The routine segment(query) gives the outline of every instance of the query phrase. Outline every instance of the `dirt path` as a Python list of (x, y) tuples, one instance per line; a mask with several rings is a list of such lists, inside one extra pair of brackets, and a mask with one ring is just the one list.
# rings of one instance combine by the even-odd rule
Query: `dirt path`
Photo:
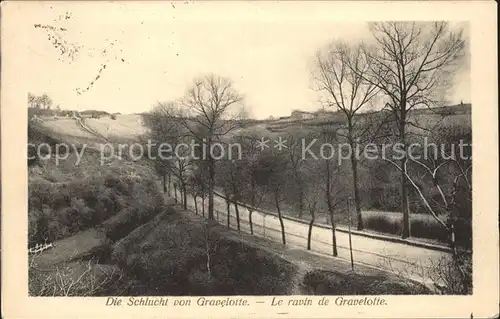
[(102, 231), (92, 228), (85, 231), (80, 232), (70, 237), (58, 240), (53, 243), (54, 247), (37, 254), (37, 263), (39, 268), (49, 268), (72, 260), (80, 257), (90, 252), (100, 246), (104, 245), (107, 241), (106, 235)]

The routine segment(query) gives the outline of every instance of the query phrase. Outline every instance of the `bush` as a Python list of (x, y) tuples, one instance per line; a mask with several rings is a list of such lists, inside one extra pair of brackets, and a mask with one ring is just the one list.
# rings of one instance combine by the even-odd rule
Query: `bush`
[(46, 269), (40, 270), (37, 266), (37, 256), (29, 256), (29, 281), (28, 288), (30, 296), (62, 296), (66, 297), (75, 296), (85, 297), (94, 296), (99, 296), (120, 295), (127, 287), (127, 279), (119, 268), (115, 266), (97, 264), (95, 260), (70, 262), (51, 269)]
[[(429, 214), (410, 214), (410, 233), (412, 237), (436, 240), (442, 243), (448, 244), (448, 234), (444, 227), (440, 224)], [(402, 214), (389, 212), (367, 211), (362, 212), (365, 228), (367, 229), (388, 234), (401, 235), (402, 229)], [(467, 217), (459, 217), (455, 224), (456, 242), (460, 247), (470, 249), (472, 244), (472, 226), (471, 219)], [(441, 217), (445, 223), (447, 218)]]
[[(410, 214), (410, 228), (411, 236), (414, 237), (432, 239), (438, 240), (443, 242), (447, 242), (448, 235), (444, 227), (440, 224), (429, 214)], [(402, 231), (402, 214), (389, 212), (367, 211), (362, 212), (365, 225), (367, 229), (389, 234), (400, 235)]]
[(393, 218), (386, 216), (382, 214), (377, 214), (371, 215), (367, 217), (363, 216), (364, 220), (364, 224), (366, 228), (372, 230), (390, 234), (401, 234), (402, 229), (401, 226), (401, 220), (399, 219)]
[[(431, 221), (427, 218), (410, 218), (410, 226), (411, 236), (414, 237), (433, 239), (440, 241), (446, 244), (448, 240), (448, 236), (447, 232), (442, 225), (438, 224), (435, 220)], [(417, 216), (426, 216), (424, 215), (414, 215)]]
[(111, 236), (116, 239), (125, 236), (127, 231), (131, 231), (137, 224), (146, 220), (163, 209), (163, 197), (158, 191), (154, 182), (143, 178), (140, 182), (126, 177), (107, 173), (105, 176), (89, 177), (75, 181), (59, 183), (53, 183), (43, 180), (30, 181), (29, 188), (29, 241), (30, 245), (58, 240), (95, 226), (114, 216), (106, 225)]
[(102, 226), (108, 238), (114, 241), (124, 237), (138, 226), (139, 221), (137, 208), (125, 208), (118, 213), (107, 220), (103, 222)]

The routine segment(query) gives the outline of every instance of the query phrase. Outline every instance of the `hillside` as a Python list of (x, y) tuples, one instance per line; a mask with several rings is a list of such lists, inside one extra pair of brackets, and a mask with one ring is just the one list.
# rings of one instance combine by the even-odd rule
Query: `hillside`
[[(232, 132), (232, 135), (245, 135), (249, 134), (266, 136), (275, 134), (277, 135), (298, 132), (315, 132), (326, 125), (332, 127), (341, 127), (345, 122), (344, 116), (338, 112), (334, 112), (318, 118), (299, 120), (291, 118), (274, 120), (249, 120), (241, 121), (238, 125), (240, 128)], [(108, 116), (103, 116), (100, 118), (86, 118), (85, 122), (103, 136), (120, 140), (134, 140), (148, 131), (144, 124), (143, 117), (148, 114), (125, 114), (123, 115), (118, 115), (115, 120)], [(469, 127), (471, 126), (471, 104), (463, 104), (430, 109), (419, 109), (411, 111), (410, 120), (417, 125), (422, 127), (431, 128), (438, 123), (462, 124)], [(72, 136), (83, 137), (89, 137), (88, 132), (82, 131), (74, 121), (75, 120), (67, 118), (55, 119), (49, 118), (44, 121), (45, 125), (58, 133)], [(359, 114), (360, 117), (365, 117), (376, 113)], [(101, 111), (87, 111), (101, 114), (108, 113)]]
[[(136, 139), (147, 131), (142, 122), (142, 116), (138, 115), (118, 115), (115, 120), (114, 120), (107, 116), (99, 118), (85, 118), (84, 121), (94, 130), (104, 137), (118, 140), (127, 139), (125, 140)], [(47, 119), (44, 121), (44, 125), (56, 132), (60, 134), (77, 137), (92, 137), (93, 135), (81, 129), (76, 121), (70, 118), (63, 118), (59, 119)]]
[[(368, 230), (396, 235), (400, 234), (400, 203), (398, 199), (397, 171), (389, 164), (381, 160), (361, 161), (359, 169), (360, 184), (359, 189), (363, 213)], [(143, 115), (120, 115), (114, 120), (109, 117), (94, 119), (88, 118), (83, 121), (90, 130), (86, 130), (76, 121), (72, 119), (45, 120), (43, 125), (56, 135), (64, 135), (67, 140), (78, 140), (97, 147), (97, 143), (111, 143), (136, 142), (149, 130), (144, 126)], [(343, 118), (337, 113), (328, 113), (326, 119), (311, 119), (307, 120), (243, 121), (240, 127), (224, 138), (229, 139), (233, 136), (252, 136), (258, 139), (265, 138), (272, 140), (281, 137), (288, 139), (298, 136), (317, 136), (318, 131), (326, 129), (337, 132), (345, 126)], [(468, 138), (471, 127), (470, 105), (460, 105), (430, 110), (412, 110), (408, 132), (413, 136), (428, 135), (428, 130), (437, 127), (439, 132), (450, 132)], [(429, 213), (416, 192), (410, 191), (410, 205), (413, 215), (411, 219), (413, 236), (422, 240), (445, 243), (448, 237), (441, 227)], [(300, 218), (306, 218), (297, 209), (297, 192), (293, 189), (285, 189), (282, 211), (286, 214)], [(351, 189), (350, 165), (341, 165), (339, 173), (344, 177), (337, 182), (345, 189)], [(336, 222), (347, 226), (348, 220), (346, 213), (347, 208), (344, 204), (339, 209)], [(328, 224), (329, 217), (325, 213), (326, 207), (320, 202), (318, 219)], [(463, 240), (469, 245), (471, 229), (466, 219), (464, 227)], [(275, 207), (272, 199), (265, 197), (261, 206), (274, 211)], [(359, 114), (362, 124), (364, 119), (371, 120), (370, 116), (386, 116), (380, 113)], [(306, 159), (304, 167), (312, 167), (307, 174), (315, 174), (313, 168), (318, 164)], [(469, 206), (463, 202), (465, 212), (469, 212)], [(449, 116), (452, 109), (454, 114)]]
[[(31, 248), (44, 242), (53, 244), (48, 250), (30, 255), (29, 290), (31, 295), (44, 296), (162, 295), (229, 295), (348, 294), (381, 294), (389, 291), (394, 294), (430, 293), (425, 287), (378, 270), (360, 266), (355, 274), (350, 272), (350, 265), (344, 260), (335, 260), (333, 268), (329, 258), (288, 249), (272, 242), (233, 232), (173, 205), (170, 198), (161, 195), (155, 172), (147, 161), (130, 162), (114, 159), (101, 166), (99, 153), (89, 150), (79, 160), (74, 153), (60, 163), (56, 163), (54, 158), (29, 162), (29, 244)], [(73, 135), (66, 136), (42, 126), (30, 126), (29, 140), (34, 143), (58, 143), (78, 140), (78, 132), (69, 122), (61, 121), (62, 125), (50, 127), (60, 131), (71, 128)], [(89, 137), (82, 135), (81, 145)], [(210, 261), (210, 269), (206, 267), (208, 257)]]

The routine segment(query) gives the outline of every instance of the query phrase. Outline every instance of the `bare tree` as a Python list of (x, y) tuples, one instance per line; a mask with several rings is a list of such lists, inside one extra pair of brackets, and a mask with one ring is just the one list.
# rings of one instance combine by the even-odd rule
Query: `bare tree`
[(281, 207), (284, 200), (284, 189), (286, 177), (286, 173), (288, 169), (288, 162), (283, 154), (274, 154), (271, 152), (265, 152), (259, 159), (257, 178), (258, 184), (267, 188), (270, 192), (272, 196), (274, 204), (278, 213), (278, 218), (280, 223), (282, 236), (282, 243), (286, 246), (286, 239), (284, 223), (282, 215)]
[(36, 97), (33, 93), (29, 92), (28, 95), (28, 107), (30, 108), (34, 108), (36, 105), (37, 99), (37, 95)]
[[(448, 283), (448, 289), (455, 291), (458, 283), (462, 293), (468, 293), (471, 288), (471, 278), (470, 257), (466, 248), (462, 247), (464, 243), (457, 244), (457, 224), (460, 218), (465, 218), (470, 223), (472, 207), (472, 162), (471, 158), (472, 150), (470, 146), (471, 138), (471, 132), (459, 127), (441, 127), (433, 134), (437, 135), (436, 142), (436, 148), (431, 147), (425, 151), (429, 154), (410, 154), (402, 167), (390, 159), (385, 159), (403, 173), (431, 216), (440, 224), (447, 233), (449, 246), (452, 250), (452, 260), (441, 260), (439, 265), (453, 268), (456, 276), (458, 274), (459, 280), (449, 277), (454, 275), (450, 269), (436, 272), (440, 279)], [(458, 155), (456, 148), (457, 141), (462, 145)]]
[(353, 185), (353, 189), (357, 219), (357, 229), (361, 231), (364, 227), (361, 211), (361, 201), (359, 193), (358, 178), (358, 158), (353, 153), (356, 148), (358, 142), (367, 131), (358, 127), (358, 117), (356, 116), (360, 111), (364, 111), (371, 103), (379, 89), (372, 83), (365, 80), (365, 75), (369, 68), (363, 55), (362, 47), (359, 45), (351, 47), (344, 43), (339, 42), (333, 44), (318, 52), (316, 56), (314, 79), (318, 89), (327, 96), (327, 104), (339, 110), (345, 116), (346, 124), (345, 133), (341, 130), (337, 130), (337, 134), (344, 137), (350, 145), (350, 159), (352, 171)]
[(311, 217), (308, 228), (307, 245), (307, 249), (311, 251), (311, 244), (312, 232), (314, 224), (316, 220), (316, 216), (320, 208), (320, 203), (323, 202), (324, 195), (322, 191), (321, 185), (317, 183), (311, 181), (308, 185), (307, 190), (307, 194), (305, 197), (307, 211), (308, 211)]
[[(450, 84), (448, 80), (460, 61), (464, 51), (465, 43), (462, 29), (455, 32), (451, 30), (449, 23), (443, 22), (384, 22), (370, 24), (370, 28), (375, 44), (364, 48), (364, 55), (368, 69), (366, 73), (362, 75), (364, 79), (382, 91), (386, 98), (385, 106), (391, 111), (398, 126), (397, 138), (406, 153), (407, 141), (407, 126), (416, 124), (410, 120), (409, 112), (413, 109), (421, 107), (431, 107), (439, 104), (443, 101), (446, 89)], [(402, 238), (410, 237), (409, 221), (408, 182), (405, 171), (401, 171), (401, 207), (403, 214), (403, 225)], [(399, 167), (404, 170), (406, 166), (407, 159), (405, 155), (400, 161)]]
[(306, 186), (304, 181), (305, 177), (302, 168), (305, 161), (302, 157), (301, 148), (301, 137), (289, 134), (286, 138), (287, 143), (288, 147), (284, 148), (284, 152), (288, 158), (290, 165), (290, 171), (292, 172), (294, 184), (298, 193), (299, 211), (299, 218), (302, 218), (303, 212), (305, 208), (305, 190)]
[(174, 192), (174, 199), (176, 204), (178, 203), (178, 199), (177, 195), (178, 197), (177, 193), (178, 185), (177, 181), (175, 181), (173, 182)]
[(242, 168), (244, 179), (243, 193), (247, 195), (244, 199), (248, 204), (250, 232), (253, 236), (253, 222), (252, 218), (253, 212), (261, 206), (266, 192), (266, 187), (262, 185), (259, 185), (259, 160), (257, 146), (258, 140), (257, 136), (251, 134), (248, 136), (242, 137), (241, 142), (244, 151), (242, 160), (244, 164)]
[(194, 175), (193, 175), (189, 177), (188, 182), (188, 192), (192, 195), (194, 203), (195, 210), (195, 214), (198, 215), (199, 213), (198, 204), (197, 199), (198, 201), (199, 192), (196, 179)]
[(74, 296), (78, 296), (82, 297), (89, 296), (97, 296), (105, 294), (111, 289), (116, 289), (116, 294), (121, 295), (129, 287), (125, 283), (124, 274), (116, 266), (102, 265), (98, 264), (95, 260), (91, 260), (77, 264), (71, 263), (52, 266), (49, 268), (41, 268), (39, 260), (42, 253), (38, 252), (28, 256), (29, 266), (29, 292), (31, 296), (61, 296), (65, 297)]
[(178, 154), (174, 163), (170, 167), (171, 172), (175, 176), (179, 183), (180, 190), (182, 195), (182, 201), (184, 209), (187, 209), (187, 187), (190, 175), (191, 165), (187, 154), (181, 155), (183, 154)]
[(53, 100), (45, 93), (43, 95), (38, 97), (38, 105), (43, 109), (49, 109), (51, 108), (53, 104)]
[[(163, 188), (166, 193), (166, 184), (170, 185), (171, 176), (174, 176), (178, 182), (179, 189), (181, 193), (181, 199), (184, 209), (187, 209), (187, 188), (189, 176), (192, 170), (192, 163), (191, 159), (192, 155), (189, 149), (185, 148), (177, 147), (177, 145), (184, 144), (187, 140), (186, 130), (179, 122), (176, 116), (176, 108), (175, 104), (171, 102), (163, 103), (159, 102), (151, 112), (142, 118), (150, 129), (149, 134), (150, 139), (154, 144), (155, 166), (157, 170), (163, 177)], [(166, 150), (164, 146), (169, 145)], [(175, 149), (174, 155), (171, 152)]]
[[(241, 199), (241, 192), (244, 182), (244, 168), (241, 162), (236, 160), (228, 159), (230, 160), (220, 161), (218, 166), (217, 166), (220, 173), (221, 184), (222, 184), (225, 191), (226, 197), (230, 198), (235, 208), (236, 218), (237, 230), (240, 231), (240, 220), (239, 207), (238, 203)], [(228, 226), (229, 224), (229, 216), (228, 218)], [(230, 213), (228, 209), (228, 214)]]
[(174, 160), (171, 156), (171, 154), (165, 154), (165, 149), (160, 149), (159, 145), (166, 143), (169, 145), (175, 144), (178, 139), (178, 135), (181, 128), (175, 120), (175, 116), (174, 112), (175, 108), (174, 103), (170, 102), (163, 103), (159, 102), (153, 109), (152, 111), (142, 116), (143, 123), (149, 128), (148, 138), (154, 143), (152, 151), (155, 161), (155, 170), (162, 176), (164, 192), (170, 193), (172, 171), (174, 164)]
[(213, 279), (212, 268), (213, 261), (213, 257), (216, 253), (219, 247), (220, 243), (220, 237), (213, 231), (213, 227), (216, 225), (214, 221), (208, 220), (207, 219), (204, 225), (205, 253), (206, 257), (207, 279), (209, 280)]
[[(347, 197), (345, 193), (345, 189), (340, 182), (342, 175), (339, 165), (336, 161), (325, 157), (323, 161), (322, 174), (323, 177), (325, 201), (328, 209), (329, 217), (332, 233), (332, 253), (334, 257), (338, 255), (336, 239), (336, 233), (335, 212), (340, 205), (344, 202)], [(322, 140), (325, 142), (331, 142), (335, 140), (335, 133), (327, 130), (328, 129), (323, 129), (321, 133)]]
[(201, 210), (202, 216), (205, 216), (205, 209), (206, 187), (207, 184), (205, 170), (201, 167), (197, 167), (193, 163), (193, 169), (192, 173), (189, 178), (189, 182), (194, 201), (196, 214), (200, 213), (199, 212), (197, 199), (200, 197), (202, 201), (201, 206)]
[(232, 193), (230, 185), (224, 181), (222, 182), (221, 182), (224, 195), (224, 198), (226, 206), (226, 216), (227, 222), (226, 224), (228, 229), (230, 228), (231, 218), (231, 201)]
[(198, 79), (197, 79), (180, 102), (181, 107), (178, 110), (177, 118), (191, 136), (204, 141), (204, 145), (208, 151), (207, 158), (203, 158), (208, 163), (208, 219), (214, 219), (214, 199), (215, 177), (215, 161), (211, 152), (213, 143), (219, 140), (238, 127), (238, 120), (244, 113), (240, 103), (244, 99), (234, 88), (231, 81), (228, 79), (214, 75), (209, 75)]

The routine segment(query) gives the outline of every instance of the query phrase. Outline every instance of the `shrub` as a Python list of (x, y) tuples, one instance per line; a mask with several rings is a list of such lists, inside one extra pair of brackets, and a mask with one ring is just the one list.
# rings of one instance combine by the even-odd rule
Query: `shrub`
[(50, 227), (49, 218), (50, 220), (49, 214), (50, 212), (47, 206), (45, 206), (40, 210), (36, 208), (31, 210), (28, 216), (28, 242), (29, 246), (33, 246), (39, 243), (45, 242), (47, 240), (48, 242), (51, 238), (49, 231), (49, 225)]
[(104, 222), (103, 222), (102, 226), (108, 238), (114, 241), (124, 237), (139, 225), (137, 225), (138, 221), (139, 221), (137, 211), (139, 209), (130, 207), (122, 210)]
[(364, 223), (366, 228), (372, 230), (390, 234), (400, 234), (402, 230), (401, 225), (401, 220), (396, 218), (392, 218), (388, 216), (381, 214), (375, 214), (364, 218)]
[[(414, 237), (432, 239), (438, 240), (443, 242), (447, 242), (448, 235), (444, 227), (440, 224), (429, 214), (410, 214), (410, 228), (411, 236)], [(402, 230), (401, 226), (402, 224), (402, 214), (390, 212), (368, 211), (364, 211), (362, 214), (367, 229), (389, 234), (400, 235)]]
[(459, 250), (452, 256), (443, 256), (435, 263), (431, 267), (429, 274), (430, 279), (437, 283), (439, 283), (438, 288), (442, 294), (452, 294), (456, 295), (458, 294), (467, 295), (472, 294), (472, 271), (473, 273), (472, 264), (472, 254)]
[(124, 236), (140, 223), (146, 221), (163, 209), (163, 197), (158, 191), (154, 181), (143, 179), (139, 182), (133, 179), (129, 179), (119, 175), (105, 174), (105, 176), (89, 177), (79, 180), (56, 184), (43, 180), (30, 181), (29, 188), (29, 239), (30, 245), (42, 242), (57, 240), (74, 234), (80, 231), (93, 227), (114, 216), (105, 226), (113, 238), (120, 238)]
[(48, 270), (40, 270), (37, 266), (37, 256), (29, 256), (29, 284), (28, 288), (30, 296), (63, 296), (67, 297), (72, 296), (96, 296), (119, 295), (127, 288), (127, 279), (119, 268), (115, 266), (97, 264), (94, 260), (70, 262)]
[[(410, 218), (410, 226), (411, 236), (415, 237), (433, 239), (438, 240), (442, 242), (447, 242), (448, 238), (447, 232), (442, 225), (438, 224), (435, 220), (431, 220), (427, 218)], [(426, 216), (424, 215), (414, 215), (417, 216)]]

